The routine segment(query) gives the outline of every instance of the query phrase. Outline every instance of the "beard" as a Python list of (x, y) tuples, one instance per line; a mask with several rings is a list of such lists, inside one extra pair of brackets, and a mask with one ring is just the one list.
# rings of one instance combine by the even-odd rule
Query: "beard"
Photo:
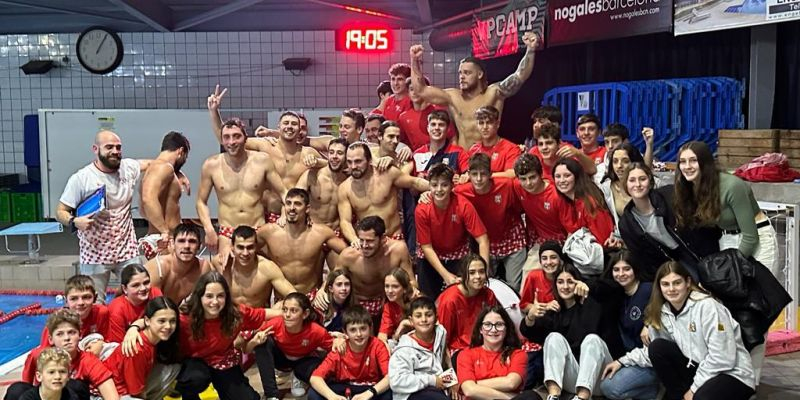
[(113, 170), (118, 170), (120, 167), (121, 158), (114, 156), (105, 156), (101, 154), (98, 154), (98, 159), (104, 167)]

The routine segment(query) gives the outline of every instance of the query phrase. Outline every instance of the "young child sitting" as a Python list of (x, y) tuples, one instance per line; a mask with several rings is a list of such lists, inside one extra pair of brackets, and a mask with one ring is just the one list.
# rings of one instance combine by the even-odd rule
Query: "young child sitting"
[(308, 400), (340, 400), (346, 398), (351, 398), (355, 400), (364, 400), (372, 398), (384, 400), (392, 400), (392, 394), (389, 388), (389, 377), (388, 373), (389, 353), (384, 343), (371, 335), (372, 329), (372, 318), (365, 308), (359, 305), (344, 310), (342, 319), (345, 331), (348, 337), (347, 347), (344, 353), (330, 352), (313, 373), (310, 382), (312, 389), (308, 395)]
[(36, 379), (40, 382), (40, 385), (33, 387), (21, 396), (19, 400), (76, 400), (79, 398), (66, 387), (69, 377), (70, 364), (71, 360), (69, 353), (62, 349), (50, 347), (42, 351), (37, 359)]

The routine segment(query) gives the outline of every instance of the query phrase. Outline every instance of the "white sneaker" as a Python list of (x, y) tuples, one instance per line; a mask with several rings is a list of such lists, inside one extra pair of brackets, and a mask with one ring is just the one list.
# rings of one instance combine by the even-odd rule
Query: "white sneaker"
[(292, 396), (297, 397), (303, 397), (306, 393), (306, 386), (304, 382), (303, 382), (293, 375), (292, 377), (291, 392)]

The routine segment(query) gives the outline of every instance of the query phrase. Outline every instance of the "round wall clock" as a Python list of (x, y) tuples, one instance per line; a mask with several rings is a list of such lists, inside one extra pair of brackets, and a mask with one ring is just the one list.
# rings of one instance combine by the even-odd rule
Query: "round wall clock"
[(80, 34), (78, 38), (76, 47), (78, 59), (81, 65), (89, 71), (96, 74), (106, 74), (111, 72), (119, 66), (123, 58), (123, 45), (119, 36), (114, 32), (106, 28), (97, 26), (89, 28)]

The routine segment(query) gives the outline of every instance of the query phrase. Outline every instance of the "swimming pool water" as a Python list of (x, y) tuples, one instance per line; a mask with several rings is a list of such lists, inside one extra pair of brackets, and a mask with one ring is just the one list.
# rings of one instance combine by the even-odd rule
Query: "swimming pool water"
[[(22, 315), (0, 325), (0, 365), (4, 364), (25, 353), (39, 344), (41, 333), (48, 315), (27, 316)], [(8, 295), (0, 295), (0, 309), (6, 314), (24, 306), (39, 302), (43, 308), (58, 307), (54, 296)]]

